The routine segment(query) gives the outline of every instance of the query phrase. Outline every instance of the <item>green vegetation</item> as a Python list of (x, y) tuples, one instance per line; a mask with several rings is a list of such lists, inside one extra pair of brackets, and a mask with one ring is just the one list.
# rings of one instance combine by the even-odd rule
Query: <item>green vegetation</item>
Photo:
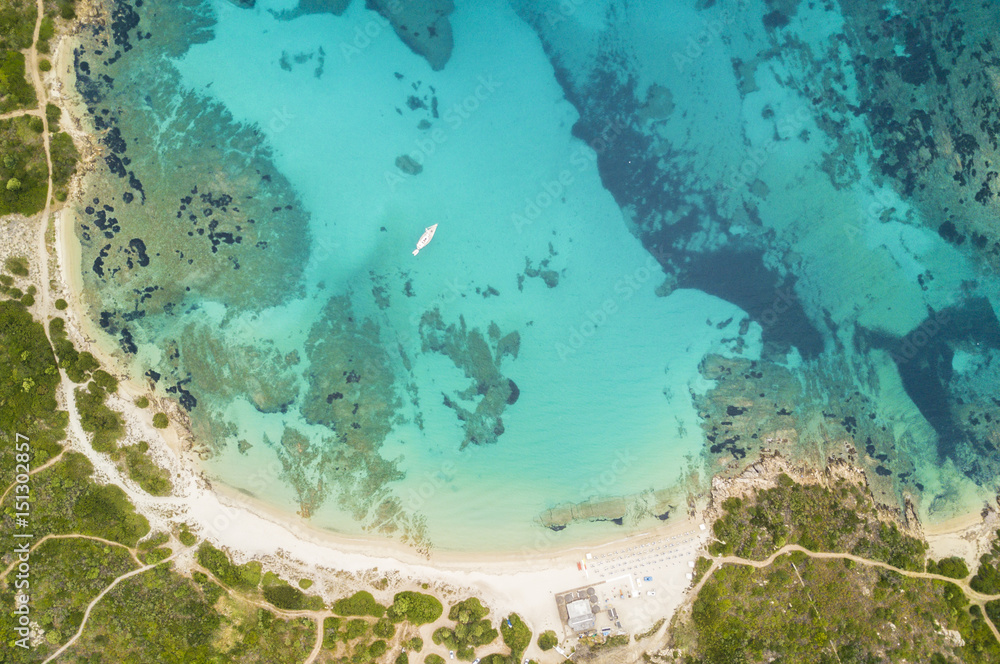
[(300, 579), (298, 582), (299, 587), (304, 590), (308, 589), (312, 586), (314, 582), (309, 579)]
[(169, 425), (169, 421), (165, 413), (159, 412), (154, 414), (152, 422), (154, 427), (160, 429), (164, 429)]
[(198, 540), (196, 536), (189, 531), (187, 526), (188, 525), (184, 524), (181, 529), (179, 535), (178, 534), (179, 539), (184, 546), (193, 546)]
[(697, 584), (712, 565), (712, 561), (710, 559), (700, 556), (696, 561), (692, 577), (692, 584)]
[[(149, 532), (149, 525), (145, 518), (135, 512), (125, 493), (117, 486), (91, 484), (90, 479), (94, 469), (88, 459), (79, 453), (67, 451), (57, 463), (32, 476), (34, 534), (37, 538), (49, 534), (78, 533), (100, 537), (132, 546)], [(13, 514), (14, 497), (11, 493), (3, 504), (4, 511)]]
[(40, 59), (38, 65), (39, 70), (43, 72), (51, 71), (52, 65), (50, 61), (46, 59)]
[(92, 354), (88, 352), (79, 353), (69, 339), (65, 330), (65, 321), (61, 318), (53, 318), (49, 324), (49, 330), (55, 349), (55, 353), (59, 360), (59, 365), (66, 373), (68, 378), (75, 383), (81, 383), (88, 380), (91, 372), (100, 366)]
[(547, 651), (558, 645), (558, 638), (554, 631), (548, 630), (539, 635), (537, 642), (539, 648), (543, 651)]
[(92, 376), (92, 380), (109, 394), (113, 394), (117, 392), (118, 382), (116, 378), (107, 372), (101, 369), (93, 370)]
[(86, 390), (76, 389), (76, 404), (80, 415), (81, 427), (85, 431), (93, 434), (91, 444), (96, 451), (108, 453), (114, 452), (117, 448), (117, 444), (124, 434), (124, 423), (120, 415), (108, 407), (105, 403), (107, 392), (93, 381), (88, 384)]
[(849, 552), (859, 556), (882, 561), (902, 569), (923, 571), (925, 544), (916, 538), (901, 533), (896, 525), (878, 521), (871, 501), (858, 487), (842, 481), (832, 490), (821, 486), (796, 484), (786, 475), (780, 475), (777, 487), (759, 492), (749, 499), (729, 498), (721, 505), (725, 513), (714, 523), (713, 530), (718, 541), (708, 548), (713, 555), (733, 555), (762, 560), (786, 544), (796, 544), (813, 551)]
[[(20, 303), (3, 300), (0, 304), (0, 433), (0, 486), (4, 489), (13, 482), (17, 464), (30, 460), (32, 467), (38, 467), (60, 452), (68, 417), (66, 411), (58, 411), (55, 395), (59, 379), (54, 356), (41, 324), (34, 321), (29, 313)], [(17, 453), (30, 455), (18, 457)]]
[(264, 586), (263, 592), (265, 599), (279, 609), (292, 610), (323, 610), (323, 603), (321, 598), (308, 595), (286, 583), (286, 584)]
[(335, 602), (332, 608), (334, 612), (342, 616), (371, 616), (377, 618), (381, 618), (386, 612), (386, 607), (377, 603), (371, 593), (364, 591), (360, 591), (347, 598), (343, 598)]
[(969, 570), (965, 560), (959, 557), (950, 557), (937, 562), (930, 560), (927, 561), (927, 572), (958, 579), (964, 579), (969, 576)]
[[(30, 555), (44, 562), (45, 573), (31, 579), (32, 609), (38, 612), (35, 618), (45, 633), (44, 641), (33, 655), (38, 656), (53, 650), (67, 640), (79, 627), (87, 604), (116, 577), (133, 570), (138, 567), (125, 548), (86, 539), (84, 538), (47, 540)], [(0, 623), (0, 640), (7, 655), (18, 650), (7, 645), (18, 636), (13, 632), (14, 621), (3, 619)], [(14, 607), (14, 578), (0, 584), (0, 600), (8, 607)]]
[[(782, 555), (773, 565), (760, 569), (727, 564), (713, 574), (695, 600), (690, 618), (678, 613), (673, 626), (674, 644), (692, 661), (717, 662), (753, 662), (782, 661), (808, 663), (844, 662), (930, 662), (937, 655), (971, 664), (1000, 661), (1000, 649), (981, 617), (975, 616), (961, 590), (951, 583), (908, 578), (894, 572), (864, 565), (846, 566), (842, 560), (812, 560), (803, 554)], [(942, 629), (957, 630), (966, 644), (960, 648)]]
[(976, 591), (987, 594), (1000, 594), (1000, 530), (998, 530), (990, 552), (980, 557), (980, 565), (976, 575), (970, 580), (970, 586)]
[(302, 662), (312, 648), (315, 633), (313, 623), (307, 619), (280, 620), (273, 613), (227, 597), (222, 589), (208, 580), (191, 581), (161, 566), (120, 583), (96, 606), (91, 616), (93, 628), (86, 630), (73, 651), (78, 661), (99, 662), (110, 661), (149, 662), (186, 664), (192, 662)]
[(15, 276), (24, 277), (29, 276), (29, 269), (27, 259), (24, 257), (18, 256), (16, 257), (9, 257), (5, 260), (4, 265), (5, 269)]
[(510, 649), (515, 661), (520, 661), (523, 653), (530, 644), (532, 635), (530, 630), (517, 613), (509, 615), (507, 620), (501, 621), (500, 630), (504, 642)]
[[(0, 51), (0, 113), (6, 113), (17, 109), (30, 108), (36, 105), (37, 99), (34, 89), (28, 81), (27, 76), (25, 55), (16, 51)], [(0, 16), (0, 23), (2, 23), (2, 16)], [(4, 33), (0, 28), (0, 34)]]
[(255, 560), (242, 565), (236, 565), (232, 563), (227, 555), (207, 542), (203, 542), (198, 549), (197, 557), (198, 563), (210, 571), (220, 582), (233, 589), (244, 592), (255, 591), (261, 582), (261, 564)]
[(445, 660), (439, 655), (433, 653), (428, 655), (424, 660), (425, 664), (445, 664)]
[(36, 213), (44, 208), (48, 184), (48, 170), (41, 136), (32, 129), (32, 120), (37, 119), (29, 116), (21, 116), (0, 121), (0, 182), (5, 183), (4, 187), (0, 188), (0, 215), (15, 213), (30, 215)]
[(46, 54), (50, 52), (50, 47), (49, 42), (55, 34), (55, 27), (54, 22), (51, 16), (44, 16), (40, 24), (38, 40), (36, 47), (39, 53), (44, 53)]
[[(50, 147), (53, 169), (53, 185), (55, 198), (59, 200), (66, 200), (67, 189), (69, 180), (73, 173), (80, 158), (79, 153), (70, 136), (63, 131), (52, 135), (50, 139)], [(58, 122), (54, 126), (50, 124), (50, 131), (55, 132), (58, 128)]]
[(635, 635), (635, 640), (638, 641), (649, 637), (655, 634), (662, 627), (666, 620), (665, 618), (660, 618), (654, 625), (644, 632)]
[(394, 622), (405, 620), (415, 625), (431, 623), (437, 620), (443, 614), (443, 606), (438, 599), (430, 595), (409, 591), (404, 591), (394, 595), (394, 603), (388, 610), (388, 617)]
[(489, 610), (475, 597), (467, 599), (452, 606), (448, 615), (449, 619), (456, 622), (454, 629), (447, 627), (440, 627), (433, 633), (432, 637), (435, 644), (444, 645), (451, 650), (455, 650), (458, 657), (466, 661), (474, 660), (474, 648), (490, 644), (500, 635), (487, 618)]
[(56, 300), (54, 304), (56, 309), (61, 311), (67, 309), (68, 304), (65, 300), (60, 298)]
[(140, 408), (146, 408), (149, 406), (150, 402), (148, 398), (144, 396), (141, 396), (135, 400), (135, 405)]
[(144, 441), (137, 444), (124, 447), (115, 452), (114, 458), (123, 464), (128, 476), (150, 495), (159, 496), (168, 496), (172, 491), (173, 485), (170, 479), (170, 473), (154, 463), (148, 454), (149, 444)]

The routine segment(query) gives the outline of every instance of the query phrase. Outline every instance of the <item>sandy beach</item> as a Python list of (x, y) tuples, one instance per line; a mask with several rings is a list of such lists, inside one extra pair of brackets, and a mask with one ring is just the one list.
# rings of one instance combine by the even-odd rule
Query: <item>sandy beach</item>
[[(511, 553), (431, 551), (427, 557), (399, 542), (376, 537), (349, 537), (315, 527), (308, 522), (227, 487), (211, 484), (203, 475), (183, 413), (174, 402), (151, 393), (147, 385), (97, 340), (95, 325), (86, 314), (79, 245), (74, 230), (76, 221), (67, 207), (54, 212), (56, 272), (51, 274), (51, 301), (60, 296), (70, 304), (66, 311), (35, 311), (44, 320), (57, 315), (67, 319), (67, 332), (81, 350), (87, 349), (120, 380), (118, 392), (108, 404), (123, 415), (127, 432), (124, 444), (148, 441), (154, 461), (171, 472), (175, 495), (161, 498), (150, 496), (122, 474), (108, 457), (93, 450), (75, 409), (71, 382), (62, 382), (61, 404), (71, 413), (66, 446), (89, 457), (98, 480), (121, 486), (155, 531), (173, 531), (185, 523), (198, 536), (227, 551), (238, 563), (254, 559), (291, 582), (307, 578), (316, 583), (311, 590), (330, 602), (360, 589), (370, 590), (380, 602), (390, 602), (395, 592), (429, 586), (446, 604), (474, 594), (492, 609), (494, 618), (517, 611), (536, 634), (553, 629), (564, 643), (572, 634), (560, 619), (555, 596), (567, 591), (594, 586), (603, 607), (614, 606), (625, 630), (634, 634), (644, 632), (662, 618), (668, 618), (686, 601), (691, 564), (710, 540), (711, 522), (701, 514), (675, 520), (628, 538), (607, 538), (589, 545), (562, 549), (543, 547)], [(985, 516), (977, 511), (924, 529), (934, 559), (958, 554), (973, 566), (999, 524), (996, 510), (988, 510)], [(64, 124), (78, 143), (87, 168), (86, 129), (74, 112), (71, 37), (59, 42), (53, 75), (47, 78), (52, 101), (61, 105), (68, 116)], [(554, 652), (543, 653), (533, 644), (526, 654), (544, 664), (564, 659)], [(156, 411), (166, 411), (172, 420), (167, 430), (154, 429), (151, 418)], [(149, 397), (153, 406), (142, 410), (133, 403), (139, 396)], [(180, 571), (190, 566), (194, 554), (189, 552), (177, 562)], [(70, 195), (80, 197), (82, 175), (77, 175)], [(49, 256), (39, 252), (32, 263), (48, 262)], [(30, 244), (44, 253), (44, 241)], [(423, 629), (428, 638), (434, 624)]]
[[(74, 231), (76, 221), (68, 205), (53, 212), (55, 256), (48, 256), (45, 242), (24, 242), (11, 249), (36, 252), (33, 262), (50, 264), (50, 303), (61, 297), (70, 304), (67, 310), (35, 311), (43, 319), (59, 316), (67, 320), (67, 332), (81, 350), (87, 349), (120, 380), (118, 393), (109, 399), (109, 405), (122, 414), (126, 424), (125, 444), (147, 441), (154, 460), (171, 472), (175, 495), (160, 498), (148, 495), (122, 473), (108, 457), (92, 450), (75, 408), (71, 383), (63, 382), (59, 402), (71, 413), (66, 446), (87, 456), (94, 465), (96, 480), (121, 486), (155, 531), (173, 531), (184, 523), (197, 535), (224, 549), (239, 563), (253, 558), (292, 582), (305, 578), (314, 580), (313, 590), (330, 602), (360, 589), (370, 590), (385, 603), (399, 590), (429, 588), (447, 603), (475, 594), (499, 616), (517, 611), (536, 633), (552, 628), (563, 639), (573, 636), (561, 623), (555, 599), (557, 593), (593, 586), (608, 607), (614, 605), (626, 630), (639, 634), (680, 606), (687, 590), (689, 565), (708, 537), (699, 518), (679, 519), (639, 534), (562, 549), (544, 546), (515, 553), (431, 551), (426, 557), (405, 544), (372, 536), (349, 537), (314, 527), (305, 520), (272, 507), (228, 487), (213, 486), (203, 475), (180, 409), (171, 401), (156, 396), (95, 338), (99, 335), (86, 314), (79, 244)], [(77, 142), (83, 158), (70, 195), (79, 198), (85, 170), (96, 158), (79, 117), (74, 114), (71, 37), (60, 39), (54, 72), (46, 81), (51, 99), (65, 110), (64, 127)], [(625, 558), (644, 547), (669, 549), (674, 557), (655, 571), (637, 562), (634, 576), (590, 573), (595, 561)], [(160, 409), (171, 415), (171, 426), (161, 431), (152, 426), (152, 414)], [(558, 654), (540, 652), (534, 644), (527, 654), (540, 662), (560, 661)], [(635, 585), (639, 575), (656, 576), (641, 592)], [(191, 551), (177, 562), (180, 570), (190, 567), (194, 556)], [(138, 408), (133, 401), (143, 395), (154, 403), (147, 409)]]

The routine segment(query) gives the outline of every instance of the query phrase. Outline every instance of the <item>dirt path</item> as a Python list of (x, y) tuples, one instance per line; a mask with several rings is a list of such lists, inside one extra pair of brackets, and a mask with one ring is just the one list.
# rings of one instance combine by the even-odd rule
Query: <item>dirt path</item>
[[(40, 466), (29, 471), (28, 476), (33, 475), (60, 461), (66, 450), (65, 446), (59, 453)], [(2, 505), (8, 493), (16, 486), (17, 482), (13, 482), (0, 496), (0, 505)]]
[(79, 628), (72, 638), (68, 641), (55, 652), (43, 661), (42, 664), (46, 664), (54, 660), (75, 643), (82, 634), (85, 628), (91, 612), (98, 602), (117, 585), (122, 581), (147, 571), (157, 566), (170, 562), (179, 555), (187, 551), (187, 549), (181, 549), (167, 558), (157, 563), (145, 566), (122, 575), (118, 577), (95, 597), (88, 605), (85, 612)]
[[(29, 549), (29, 553), (33, 552), (45, 542), (51, 539), (87, 539), (97, 541), (106, 544), (124, 548), (129, 551), (130, 555), (137, 564), (141, 566), (144, 564), (137, 557), (136, 550), (123, 544), (95, 536), (80, 534), (49, 534), (36, 541)], [(20, 561), (16, 560), (6, 569), (0, 575), (0, 581), (3, 581), (10, 572), (17, 566)]]
[(0, 120), (12, 119), (17, 117), (30, 116), (41, 116), (45, 115), (38, 109), (22, 109), (15, 111), (9, 112), (5, 114), (0, 114)]
[(714, 557), (712, 564), (690, 594), (693, 601), (714, 572), (723, 565), (731, 564), (762, 568), (771, 565), (778, 557), (794, 552), (799, 552), (815, 559), (836, 559), (849, 560), (869, 566), (885, 569), (907, 577), (947, 582), (958, 586), (965, 594), (971, 603), (980, 606), (984, 620), (996, 639), (1000, 643), (1000, 632), (985, 612), (985, 603), (989, 601), (1000, 600), (1000, 595), (981, 594), (970, 587), (968, 577), (964, 579), (956, 579), (937, 574), (904, 570), (880, 561), (873, 560), (847, 553), (813, 552), (798, 545), (790, 544), (783, 547), (763, 560), (755, 560), (734, 556)]
[(48, 100), (47, 93), (41, 78), (37, 45), (44, 13), (43, 0), (36, 0), (37, 16), (32, 45), (29, 51), (28, 58), (32, 81), (38, 102), (38, 108), (33, 114), (41, 118), (43, 125), (43, 142), (48, 172), (48, 182), (45, 206), (40, 217), (38, 240), (38, 254), (40, 258), (39, 273), (40, 284), (39, 293), (40, 297), (39, 310), (46, 319), (51, 315), (51, 306), (48, 254), (45, 239), (51, 213), (53, 194), (53, 167), (51, 154), (49, 126), (46, 111)]

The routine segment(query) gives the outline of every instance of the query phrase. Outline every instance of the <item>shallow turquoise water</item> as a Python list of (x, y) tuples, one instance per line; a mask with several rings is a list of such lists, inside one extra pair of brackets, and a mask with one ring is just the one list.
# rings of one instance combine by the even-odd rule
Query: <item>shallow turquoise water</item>
[[(814, 58), (870, 19), (847, 2), (840, 12), (802, 8), (783, 27), (801, 40), (783, 55), (770, 50), (776, 19), (755, 3), (721, 3), (701, 12), (691, 3), (520, 3), (497, 0), (459, 5), (450, 17), (456, 47), (441, 72), (402, 44), (385, 20), (355, 1), (343, 15), (281, 16), (297, 3), (267, 0), (247, 10), (221, 0), (152, 9), (116, 4), (133, 47), (112, 63), (99, 31), (77, 55), (79, 86), (96, 120), (121, 131), (129, 164), (92, 175), (80, 227), (94, 316), (136, 367), (190, 409), (193, 429), (214, 454), (205, 467), (220, 480), (343, 532), (372, 531), (439, 548), (502, 549), (557, 545), (644, 527), (683, 510), (721, 461), (739, 461), (765, 437), (711, 433), (711, 408), (741, 414), (797, 387), (801, 451), (842, 448), (847, 436), (869, 469), (893, 480), (886, 494), (924, 496), (923, 510), (943, 514), (992, 485), (996, 427), (981, 426), (1000, 372), (996, 269), (974, 235), (964, 246), (929, 220), (944, 204), (896, 187), (867, 145), (881, 135), (866, 115), (841, 112), (874, 95), (849, 59)], [(758, 388), (750, 375), (738, 403), (715, 403), (703, 363), (713, 354), (785, 367), (795, 379)], [(595, 505), (604, 519), (550, 530), (553, 507)], [(953, 312), (907, 359), (905, 342), (942, 312)], [(859, 418), (874, 434), (839, 430), (825, 421)], [(425, 227), (437, 223), (435, 240), (417, 256), (409, 253)], [(814, 96), (818, 81), (837, 81), (837, 95)], [(863, 394), (866, 412), (848, 399)]]

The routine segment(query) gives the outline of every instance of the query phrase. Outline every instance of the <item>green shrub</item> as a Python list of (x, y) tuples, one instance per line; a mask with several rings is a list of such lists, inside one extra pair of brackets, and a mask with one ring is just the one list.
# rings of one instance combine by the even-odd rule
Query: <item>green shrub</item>
[(140, 559), (147, 565), (155, 564), (161, 562), (170, 556), (172, 552), (171, 548), (163, 547), (155, 548), (140, 554)]
[(30, 294), (24, 294), (20, 300), (21, 304), (27, 307), (32, 306), (35, 302), (34, 297)]
[(382, 617), (373, 627), (373, 633), (380, 638), (389, 639), (395, 635), (396, 628), (392, 621), (386, 617)]
[(939, 574), (950, 578), (963, 579), (969, 576), (969, 570), (965, 560), (959, 557), (949, 557), (937, 562), (930, 560), (927, 563), (927, 572)]
[(304, 590), (308, 589), (313, 585), (313, 581), (310, 579), (300, 579), (298, 583), (299, 587)]
[(147, 408), (150, 403), (149, 399), (145, 396), (139, 396), (135, 401), (135, 405), (140, 408)]
[(151, 536), (148, 536), (138, 543), (137, 548), (141, 550), (149, 550), (161, 546), (169, 541), (169, 535), (164, 532), (159, 532)]
[(43, 58), (39, 60), (38, 66), (39, 70), (43, 72), (49, 72), (52, 68), (52, 63), (48, 60)]
[(59, 4), (59, 10), (61, 18), (68, 20), (73, 20), (76, 16), (73, 4), (70, 0), (62, 0)]
[(489, 613), (489, 609), (483, 606), (478, 598), (473, 597), (462, 601), (452, 606), (448, 616), (450, 620), (460, 623), (472, 623), (480, 620), (486, 617)]
[(50, 141), (50, 148), (53, 165), (53, 178), (54, 186), (58, 188), (66, 185), (73, 173), (79, 160), (79, 153), (71, 137), (65, 132), (52, 133)]
[(154, 427), (160, 429), (168, 428), (167, 427), (169, 423), (168, 419), (165, 413), (161, 412), (154, 414), (152, 422)]
[(16, 276), (25, 277), (29, 276), (29, 271), (27, 259), (23, 257), (9, 257), (4, 261), (4, 266), (7, 271)]
[(55, 27), (52, 18), (48, 16), (44, 16), (39, 26), (39, 39), (44, 40), (49, 40), (55, 35)]
[(431, 623), (437, 620), (443, 614), (443, 607), (440, 601), (431, 595), (410, 591), (404, 591), (394, 595), (394, 601), (388, 612), (389, 616), (393, 621), (398, 622), (404, 619), (415, 625)]
[(116, 393), (118, 388), (118, 382), (116, 378), (109, 373), (100, 369), (98, 369), (92, 372), (92, 380), (100, 387), (104, 389), (107, 393), (112, 394)]
[(507, 620), (501, 621), (500, 628), (500, 632), (504, 642), (510, 649), (515, 659), (519, 662), (524, 651), (530, 644), (532, 634), (530, 630), (517, 613), (512, 613)]
[(394, 661), (394, 664), (409, 664), (409, 660), (408, 656), (406, 652), (400, 652)]
[(539, 635), (537, 642), (539, 647), (542, 651), (546, 651), (550, 650), (558, 644), (558, 638), (554, 631), (548, 630)]
[(198, 540), (196, 536), (189, 531), (186, 524), (182, 526), (182, 527), (178, 536), (181, 543), (185, 546), (193, 546)]
[(351, 596), (337, 600), (333, 605), (332, 610), (336, 613), (343, 616), (372, 616), (376, 618), (380, 618), (386, 614), (386, 608), (376, 602), (372, 594), (366, 591), (360, 591)]
[(76, 389), (76, 401), (83, 430), (93, 434), (91, 444), (96, 451), (108, 453), (113, 452), (117, 447), (117, 443), (124, 434), (124, 423), (119, 414), (112, 410), (105, 404), (106, 392), (94, 382), (90, 382), (86, 390)]
[(259, 562), (251, 561), (243, 565), (236, 565), (232, 563), (227, 555), (207, 542), (203, 542), (199, 547), (197, 557), (199, 563), (214, 574), (221, 582), (237, 590), (244, 591), (250, 591), (256, 589), (260, 583), (261, 577), (261, 566)]
[(32, 108), (38, 103), (33, 86), (29, 84), (26, 75), (26, 65), (25, 56), (16, 50), (0, 52), (0, 112), (5, 112), (18, 108)]
[(305, 596), (300, 590), (289, 585), (266, 586), (263, 591), (265, 599), (279, 609), (292, 610), (298, 610), (303, 608)]
[[(43, 120), (39, 117), (32, 117), (29, 121), (29, 128), (36, 133), (40, 134), (44, 132), (44, 124)], [(10, 182), (8, 182), (8, 188), (10, 188)], [(16, 188), (20, 189), (20, 183)]]
[(136, 513), (123, 490), (116, 485), (90, 485), (73, 506), (73, 514), (77, 519), (79, 532), (99, 536), (132, 546), (149, 532), (149, 523), (144, 517)]
[(989, 563), (986, 555), (982, 557), (987, 560), (982, 560), (976, 575), (970, 580), (970, 586), (978, 592), (986, 594), (1000, 594), (1000, 570), (994, 565)]
[(56, 300), (54, 304), (56, 309), (60, 311), (64, 310), (68, 308), (68, 304), (65, 300), (60, 298)]
[(424, 660), (425, 664), (445, 664), (445, 660), (439, 655), (433, 653), (428, 655)]
[(128, 476), (134, 481), (145, 491), (151, 495), (158, 496), (168, 496), (172, 491), (173, 487), (169, 472), (156, 464), (148, 455), (148, 443), (142, 442), (122, 448), (118, 453), (119, 457), (123, 459)]

